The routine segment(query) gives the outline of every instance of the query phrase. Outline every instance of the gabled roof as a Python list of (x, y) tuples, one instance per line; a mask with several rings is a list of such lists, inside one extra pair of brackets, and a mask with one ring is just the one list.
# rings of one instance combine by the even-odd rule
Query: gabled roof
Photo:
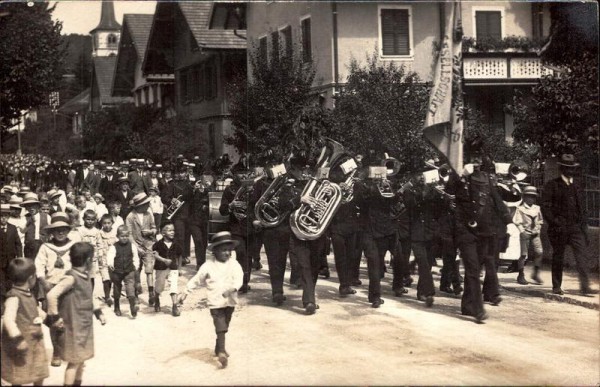
[(224, 49), (246, 49), (246, 30), (209, 29), (214, 2), (177, 2), (179, 7), (186, 20), (189, 27), (196, 41), (201, 48)]
[(110, 56), (106, 57), (93, 57), (93, 77), (92, 82), (96, 85), (100, 98), (101, 105), (112, 104), (116, 104), (131, 101), (131, 98), (121, 97), (112, 97), (111, 92), (114, 74), (117, 58), (116, 56)]
[(124, 28), (128, 29), (138, 56), (138, 60), (142, 61), (144, 58), (150, 34), (150, 32), (154, 15), (150, 14), (125, 14), (123, 21)]

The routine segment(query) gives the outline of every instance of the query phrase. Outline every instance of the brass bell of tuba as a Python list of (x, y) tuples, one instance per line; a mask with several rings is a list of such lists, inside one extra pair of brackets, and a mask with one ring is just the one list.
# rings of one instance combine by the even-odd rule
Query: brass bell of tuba
[(390, 198), (396, 196), (392, 186), (391, 181), (387, 178), (397, 175), (400, 170), (401, 166), (400, 161), (395, 158), (391, 157), (386, 153), (383, 153), (385, 157), (381, 164), (382, 167), (385, 167), (386, 171), (386, 176), (380, 176), (377, 180), (377, 187), (382, 197), (386, 198)]
[(285, 168), (282, 164), (271, 169), (270, 174), (275, 177), (267, 189), (256, 203), (254, 208), (256, 221), (264, 228), (270, 228), (275, 227), (282, 223), (290, 212), (291, 211), (283, 212), (281, 211), (278, 203), (280, 194), (285, 186), (292, 180), (286, 174)]
[[(326, 178), (311, 177), (310, 180), (302, 192), (301, 197), (309, 198), (310, 204), (302, 203), (300, 207), (291, 214), (290, 219), (290, 224), (292, 231), (297, 238), (301, 240), (315, 240), (322, 236), (333, 218), (342, 200), (342, 191), (339, 185)], [(335, 141), (327, 138), (317, 163), (317, 171), (330, 167), (338, 162), (341, 158), (349, 155), (342, 145)]]

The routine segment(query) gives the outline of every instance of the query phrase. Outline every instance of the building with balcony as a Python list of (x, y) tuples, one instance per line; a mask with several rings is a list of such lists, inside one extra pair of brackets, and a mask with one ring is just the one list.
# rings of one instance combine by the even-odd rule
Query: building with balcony
[[(382, 63), (391, 61), (419, 74), (422, 81), (432, 81), (436, 55), (435, 48), (441, 40), (444, 16), (443, 4), (430, 2), (251, 2), (247, 4), (248, 46), (269, 52), (271, 47), (278, 47), (275, 51), (298, 50), (297, 56), (306, 61), (312, 61), (316, 71), (314, 90), (320, 94), (326, 107), (333, 107), (336, 93), (343, 86), (349, 74), (349, 64), (353, 60), (363, 63), (374, 53)], [(461, 15), (465, 38), (464, 69), (465, 100), (483, 113), (490, 124), (505, 132), (506, 138), (510, 140), (513, 128), (511, 116), (504, 109), (505, 104), (511, 101), (515, 90), (533, 85), (548, 70), (543, 68), (537, 54), (535, 41), (540, 41), (549, 34), (550, 24), (549, 4), (538, 2), (477, 1), (462, 3)]]
[(155, 77), (149, 80), (147, 76), (143, 74), (142, 66), (145, 55), (151, 28), (154, 16), (150, 14), (125, 14), (123, 18), (123, 25), (119, 45), (115, 71), (112, 87), (112, 97), (132, 97), (136, 106), (151, 105), (158, 107), (168, 107), (171, 99), (163, 98), (173, 94), (174, 82), (174, 76)]
[(234, 157), (235, 150), (224, 143), (224, 139), (232, 132), (226, 91), (227, 85), (237, 73), (246, 74), (246, 42), (245, 3), (187, 2), (158, 2), (143, 63), (142, 72), (148, 81), (174, 76), (175, 86), (173, 95), (168, 96), (175, 109), (175, 114), (191, 118), (197, 125), (197, 136), (190, 140), (204, 145), (208, 153), (203, 156), (212, 158), (227, 153)]

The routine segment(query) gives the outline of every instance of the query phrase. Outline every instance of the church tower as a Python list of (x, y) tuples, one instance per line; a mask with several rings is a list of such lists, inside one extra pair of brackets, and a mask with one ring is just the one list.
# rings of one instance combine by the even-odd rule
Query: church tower
[(99, 25), (90, 32), (93, 42), (93, 56), (96, 57), (110, 56), (117, 55), (120, 36), (121, 25), (115, 20), (114, 5), (112, 1), (101, 1), (101, 17)]

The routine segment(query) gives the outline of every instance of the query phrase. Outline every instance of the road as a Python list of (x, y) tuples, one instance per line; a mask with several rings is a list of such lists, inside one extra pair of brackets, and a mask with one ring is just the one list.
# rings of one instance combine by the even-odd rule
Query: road
[[(215, 336), (211, 317), (202, 300), (204, 294), (202, 289), (187, 299), (180, 317), (171, 317), (167, 296), (163, 296), (162, 313), (155, 313), (147, 304), (147, 295), (143, 294), (141, 312), (135, 320), (130, 318), (127, 305), (121, 318), (106, 310), (108, 325), (95, 325), (96, 357), (88, 362), (84, 375), (84, 384), (103, 385), (313, 385), (417, 385), (428, 384), (461, 385), (597, 385), (600, 381), (600, 348), (599, 311), (505, 291), (501, 306), (486, 306), (490, 317), (485, 324), (476, 324), (472, 319), (460, 315), (460, 298), (438, 295), (430, 310), (417, 300), (414, 286), (402, 299), (393, 297), (389, 274), (383, 281), (385, 305), (374, 310), (367, 301), (366, 283), (359, 287), (357, 295), (342, 299), (338, 298), (335, 270), (329, 280), (319, 280), (317, 286), (320, 308), (314, 316), (306, 316), (301, 306), (301, 290), (286, 286), (288, 301), (281, 307), (271, 306), (267, 267), (253, 273), (252, 288), (235, 311), (227, 338), (227, 349), (231, 356), (228, 368), (220, 369), (213, 355)], [(64, 366), (52, 369), (46, 384), (62, 384)], [(192, 266), (186, 266), (184, 278), (192, 275)]]

